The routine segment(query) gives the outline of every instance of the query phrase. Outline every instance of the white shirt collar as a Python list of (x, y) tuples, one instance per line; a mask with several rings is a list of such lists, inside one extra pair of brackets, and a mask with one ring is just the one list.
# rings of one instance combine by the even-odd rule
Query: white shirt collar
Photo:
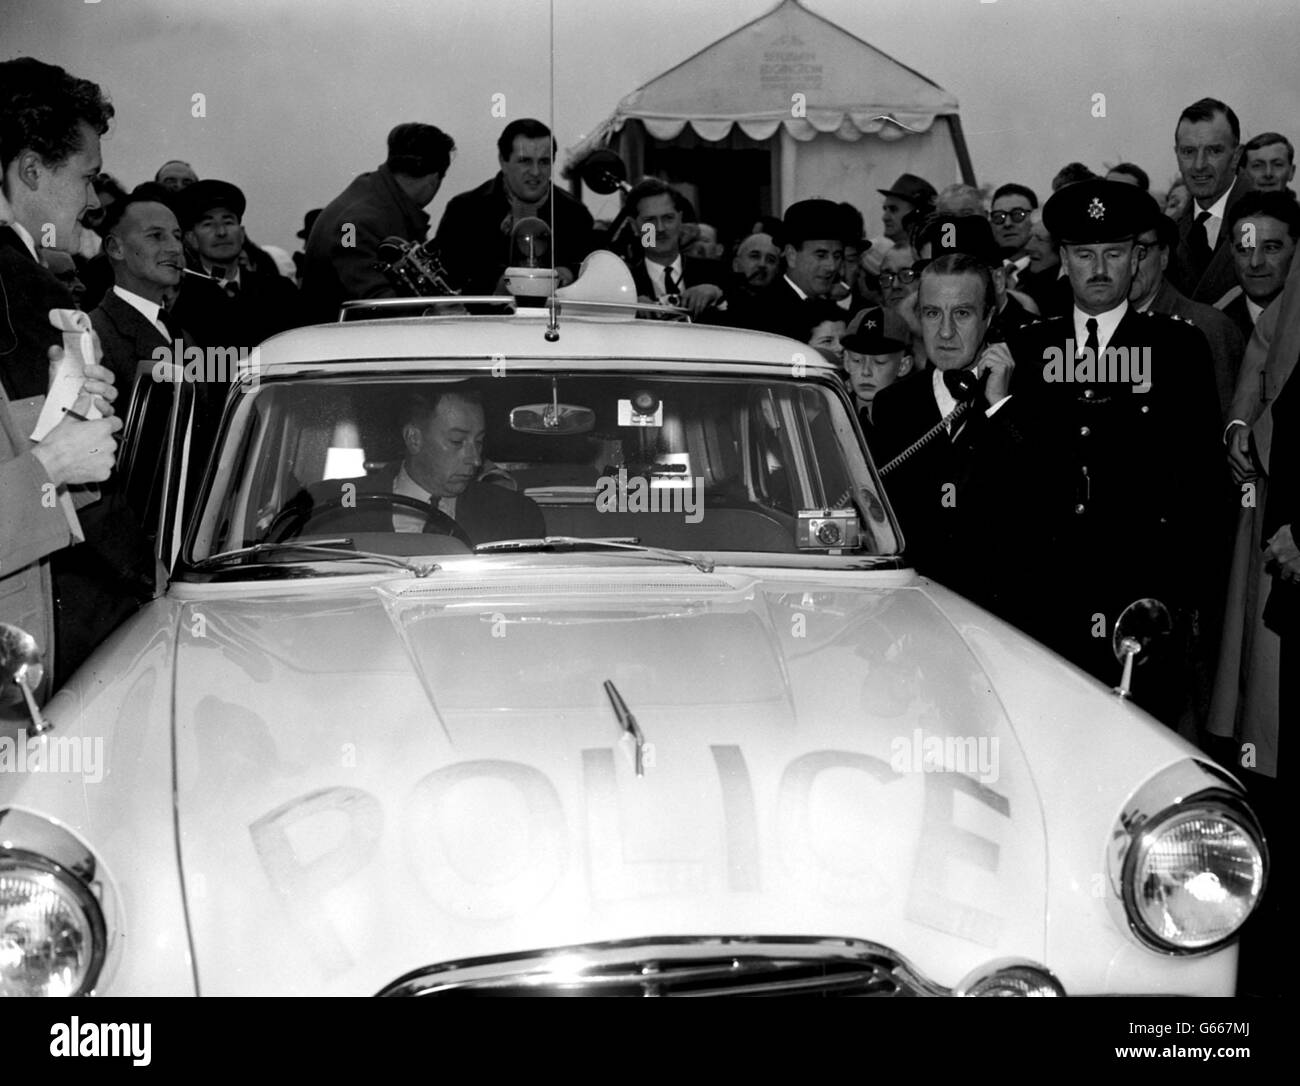
[(794, 282), (787, 273), (784, 277), (785, 282), (793, 289), (801, 300), (805, 300), (808, 298), (808, 294), (800, 288)]
[(679, 253), (671, 264), (660, 264), (647, 258), (645, 264), (648, 276), (654, 289), (656, 298), (661, 299), (667, 296), (667, 292), (664, 288), (665, 271), (671, 267), (679, 294), (684, 288), (682, 259)]
[(955, 407), (957, 402), (949, 390), (943, 379), (943, 371), (935, 367), (932, 371), (932, 387), (941, 418), (946, 417)]
[(1075, 354), (1081, 353), (1087, 342), (1088, 335), (1086, 327), (1087, 320), (1096, 319), (1098, 326), (1097, 331), (1099, 352), (1104, 352), (1116, 329), (1128, 309), (1129, 302), (1125, 299), (1118, 307), (1104, 313), (1092, 315), (1084, 312), (1076, 305), (1073, 310), (1073, 318), (1075, 334)]
[(8, 224), (22, 241), (34, 259), (39, 259), (33, 237), (22, 224), (15, 220)]
[(171, 336), (160, 320), (161, 305), (125, 288), (115, 284), (112, 289), (115, 295), (138, 311), (158, 329), (165, 339), (170, 341)]
[[(408, 496), (426, 502), (432, 502), (439, 511), (455, 519), (456, 497), (440, 498), (434, 502), (432, 493), (419, 485), (407, 472), (404, 462), (393, 482), (392, 493)], [(402, 512), (395, 511), (393, 515), (394, 532), (420, 532), (423, 528), (425, 520), (416, 511)]]
[(1252, 325), (1257, 324), (1260, 316), (1267, 307), (1259, 304), (1255, 302), (1247, 296), (1246, 299), (1246, 305), (1252, 321)]

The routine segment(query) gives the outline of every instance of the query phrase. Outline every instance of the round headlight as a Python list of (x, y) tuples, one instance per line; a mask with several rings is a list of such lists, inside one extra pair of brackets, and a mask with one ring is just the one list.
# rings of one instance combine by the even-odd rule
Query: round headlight
[(965, 997), (1056, 997), (1065, 995), (1062, 985), (1050, 971), (1032, 962), (1013, 959), (1004, 959), (988, 963), (971, 972), (954, 989), (954, 995)]
[(0, 996), (60, 996), (85, 994), (93, 988), (103, 964), (106, 945), (105, 923), (98, 902), (83, 883), (56, 863), (32, 853), (12, 852), (0, 854)]
[(1212, 803), (1177, 809), (1145, 828), (1129, 853), (1124, 876), (1125, 906), (1139, 933), (1158, 948), (1184, 952), (1212, 950), (1232, 938), (1256, 906), (1264, 885), (1265, 858), (1261, 841), (1241, 817), (1225, 806)]

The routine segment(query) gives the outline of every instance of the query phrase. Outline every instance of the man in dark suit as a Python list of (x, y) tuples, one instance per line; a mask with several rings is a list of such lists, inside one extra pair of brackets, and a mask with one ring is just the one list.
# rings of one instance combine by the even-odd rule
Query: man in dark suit
[(548, 127), (537, 120), (524, 117), (507, 125), (498, 140), (499, 173), (481, 185), (450, 199), (434, 239), (453, 283), (465, 294), (496, 294), (505, 268), (522, 263), (512, 251), (512, 226), (527, 218), (538, 218), (549, 228), (554, 214), (553, 258), (561, 287), (576, 279), (581, 263), (594, 246), (593, 219), (581, 201), (552, 185), (551, 174), (555, 142)]
[(104, 364), (114, 371), (125, 409), (129, 403), (141, 361), (157, 360), (159, 348), (167, 351), (166, 360), (183, 363), (183, 358), (173, 358), (174, 341), (181, 338), (179, 326), (165, 309), (169, 294), (174, 296), (181, 281), (185, 260), (181, 229), (171, 208), (143, 194), (132, 195), (114, 205), (105, 224), (104, 251), (112, 269), (114, 284), (90, 316), (102, 346)]
[[(28, 437), (35, 415), (11, 408), (10, 397), (45, 396), (49, 385), (49, 348), (61, 346), (61, 334), (50, 325), (49, 309), (73, 309), (71, 294), (38, 262), (36, 241), (71, 253), (79, 248), (82, 212), (98, 204), (91, 181), (101, 169), (99, 140), (114, 112), (97, 85), (29, 57), (0, 63), (0, 189), (13, 219), (0, 230), (0, 458), (0, 620), (23, 626), (46, 655), (47, 675), (56, 686), (122, 615), (115, 609), (124, 599), (110, 593), (111, 614), (81, 597), (75, 586), (83, 561), (100, 567), (102, 499), (75, 512), (58, 500), (72, 484), (106, 482), (112, 469), (120, 420), (113, 412), (113, 372), (99, 365), (88, 365), (77, 409), (84, 412), (92, 402), (108, 417), (89, 421), (67, 417), (33, 446)], [(87, 544), (72, 546), (84, 534)]]
[(1238, 325), (1245, 337), (1250, 336), (1263, 311), (1283, 291), (1300, 236), (1300, 206), (1289, 192), (1252, 192), (1237, 202), (1229, 217), (1227, 228), (1237, 286), (1216, 303), (1217, 307)]
[[(167, 307), (181, 283), (184, 258), (181, 229), (171, 208), (163, 202), (164, 190), (153, 184), (142, 186), (112, 208), (105, 222), (104, 250), (115, 283), (89, 317), (102, 345), (104, 364), (115, 372), (124, 417), (132, 419), (134, 402), (140, 398), (142, 384), (156, 383), (167, 363), (185, 367), (194, 379), (196, 414), (190, 462), (194, 479), (200, 478), (228, 388), (236, 376), (238, 357), (234, 350), (214, 352), (211, 366), (207, 357), (196, 366), (195, 343)], [(147, 531), (157, 514), (153, 502), (154, 475), (165, 447), (170, 398), (165, 389), (154, 389), (147, 405), (141, 403), (130, 433), (124, 435), (123, 476), (117, 479), (120, 493)]]
[(719, 261), (686, 256), (681, 253), (682, 227), (685, 202), (679, 193), (662, 181), (650, 178), (639, 182), (627, 195), (626, 205), (635, 229), (629, 266), (640, 300), (684, 306), (697, 320), (710, 310), (715, 310), (724, 300), (725, 267)]
[[(994, 316), (996, 297), (989, 268), (983, 261), (961, 252), (942, 255), (922, 270), (916, 306), (932, 371), (893, 383), (876, 394), (871, 412), (874, 434), (872, 450), (882, 466), (899, 457), (885, 475), (886, 492), (901, 524), (908, 558), (920, 570), (1013, 622), (1029, 628), (1033, 598), (1042, 591), (1040, 579), (1031, 572), (1039, 557), (1051, 552), (1046, 540), (1047, 524), (1035, 517), (1042, 459), (1032, 429), (1035, 421), (1022, 397), (1012, 394), (1013, 359), (1005, 344), (986, 346), (985, 339)], [(969, 389), (963, 389), (959, 377), (969, 378)]]
[(1175, 150), (1182, 177), (1192, 199), (1177, 221), (1179, 241), (1168, 275), (1176, 287), (1192, 300), (1214, 305), (1234, 284), (1232, 255), (1225, 228), (1236, 202), (1253, 189), (1250, 177), (1237, 171), (1241, 155), (1239, 119), (1229, 106), (1213, 98), (1204, 98), (1183, 110), (1176, 127)]
[(786, 272), (769, 287), (734, 307), (729, 306), (728, 323), (734, 326), (771, 332), (803, 341), (809, 323), (805, 311), (808, 298), (826, 298), (840, 278), (845, 237), (852, 233), (852, 225), (838, 204), (821, 198), (796, 202), (788, 209), (781, 228)]
[(1161, 599), (1175, 615), (1176, 639), (1149, 662), (1135, 685), (1137, 701), (1170, 724), (1179, 724), (1192, 675), (1182, 665), (1207, 657), (1195, 639), (1198, 616), (1222, 593), (1218, 540), (1226, 538), (1221, 498), (1226, 482), (1218, 449), (1219, 409), (1208, 346), (1200, 331), (1169, 316), (1135, 312), (1128, 299), (1139, 256), (1134, 238), (1154, 223), (1160, 209), (1146, 192), (1125, 183), (1095, 179), (1063, 187), (1045, 204), (1043, 220), (1060, 243), (1075, 300), (1071, 315), (1026, 327), (1011, 342), (1021, 386), (1039, 417), (1052, 421), (1056, 477), (1039, 508), (1057, 524), (1055, 602), (1047, 640), (1062, 654), (1103, 681), (1114, 682), (1119, 670), (1109, 645), (1115, 620), (1128, 603), (1147, 596)]
[(1211, 354), (1220, 407), (1225, 416), (1230, 404), (1245, 346), (1245, 339), (1233, 321), (1213, 306), (1191, 301), (1170, 282), (1165, 274), (1172, 249), (1178, 243), (1177, 226), (1168, 216), (1162, 215), (1136, 237), (1140, 260), (1130, 290), (1129, 301), (1137, 311), (1169, 315), (1189, 322), (1205, 336)]
[(312, 227), (306, 245), (302, 271), (302, 288), (307, 319), (322, 322), (337, 321), (340, 304), (346, 300), (397, 296), (397, 290), (379, 266), (378, 248), (390, 235), (420, 243), (426, 240), (430, 221), (425, 209), (437, 195), (456, 147), (451, 137), (432, 125), (412, 122), (398, 125), (387, 135), (388, 158), (373, 172), (362, 174), (322, 210)]
[(940, 214), (928, 217), (917, 238), (918, 256), (923, 260), (932, 259), (945, 253), (960, 252), (973, 256), (989, 268), (996, 297), (994, 317), (986, 334), (990, 342), (1005, 341), (1009, 334), (1036, 319), (1037, 314), (1031, 312), (1008, 288), (1006, 265), (989, 221), (981, 216)]
[(297, 495), (290, 505), (297, 506), (300, 525), (316, 521), (324, 532), (328, 518), (331, 529), (335, 520), (350, 530), (425, 532), (452, 535), (468, 546), (504, 539), (537, 538), (546, 536), (545, 518), (535, 502), (483, 476), (484, 411), (477, 392), (453, 389), (410, 397), (401, 429), (405, 455), (400, 465), (358, 480), (342, 480), (356, 484), (356, 494), (400, 496), (410, 502), (354, 504), (338, 500), (339, 481), (317, 484)]
[(242, 219), (247, 205), (243, 192), (231, 183), (207, 178), (185, 188), (174, 200), (189, 255), (188, 267), (199, 275), (186, 276), (171, 312), (201, 346), (249, 349), (277, 333), (305, 322), (299, 292), (291, 281), (277, 272), (258, 269), (246, 252)]

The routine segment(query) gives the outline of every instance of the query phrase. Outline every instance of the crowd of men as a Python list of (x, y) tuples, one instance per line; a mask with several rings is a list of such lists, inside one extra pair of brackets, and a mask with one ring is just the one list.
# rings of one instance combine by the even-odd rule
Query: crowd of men
[[(1240, 121), (1228, 104), (1208, 97), (1186, 107), (1172, 125), (1180, 182), (1158, 203), (1143, 168), (1126, 162), (1100, 174), (1077, 162), (1061, 168), (1046, 199), (1012, 179), (986, 196), (968, 184), (936, 186), (906, 172), (885, 190), (880, 235), (868, 238), (862, 214), (851, 205), (810, 198), (755, 223), (727, 249), (675, 185), (649, 176), (631, 186), (614, 223), (596, 223), (581, 201), (551, 184), (556, 141), (540, 121), (516, 119), (499, 133), (497, 174), (450, 200), (430, 244), (450, 284), (465, 294), (501, 293), (523, 220), (552, 222), (558, 282), (571, 283), (588, 252), (612, 246), (624, 257), (642, 300), (685, 309), (695, 320), (777, 333), (807, 344), (839, 365), (917, 567), (1025, 629), (1107, 682), (1118, 673), (1109, 645), (1116, 618), (1129, 601), (1156, 596), (1172, 609), (1175, 635), (1138, 678), (1138, 699), (1159, 717), (1254, 778), (1277, 778), (1279, 721), (1300, 718), (1300, 387), (1288, 379), (1300, 350), (1300, 208), (1293, 193), (1294, 145), (1270, 131), (1243, 142)], [(432, 224), (427, 209), (446, 181), (456, 144), (436, 126), (411, 121), (391, 130), (383, 162), (305, 218), (300, 254), (256, 246), (243, 226), (248, 196), (230, 180), (198, 177), (186, 161), (171, 160), (130, 190), (102, 171), (99, 142), (114, 112), (96, 85), (28, 57), (0, 64), (0, 306), (0, 618), (28, 629), (52, 650), (58, 683), (153, 590), (145, 515), (114, 482), (115, 433), (158, 347), (249, 348), (286, 327), (335, 319), (341, 302), (399, 293), (382, 260), (386, 243), (426, 244)], [(35, 444), (27, 436), (63, 342), (50, 310), (85, 311), (103, 346), (76, 409)], [(50, 485), (71, 502), (49, 502)]]

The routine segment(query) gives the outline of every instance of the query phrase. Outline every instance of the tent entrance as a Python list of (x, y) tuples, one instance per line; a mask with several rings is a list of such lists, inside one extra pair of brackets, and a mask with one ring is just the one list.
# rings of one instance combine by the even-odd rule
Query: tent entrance
[(737, 240), (747, 235), (750, 227), (759, 216), (773, 214), (773, 194), (778, 183), (774, 175), (776, 165), (770, 144), (757, 142), (734, 128), (727, 138), (717, 142), (703, 140), (687, 129), (672, 141), (662, 141), (647, 137), (643, 150), (643, 170), (646, 174), (663, 178), (683, 192), (695, 206), (700, 220), (716, 227), (722, 237)]

